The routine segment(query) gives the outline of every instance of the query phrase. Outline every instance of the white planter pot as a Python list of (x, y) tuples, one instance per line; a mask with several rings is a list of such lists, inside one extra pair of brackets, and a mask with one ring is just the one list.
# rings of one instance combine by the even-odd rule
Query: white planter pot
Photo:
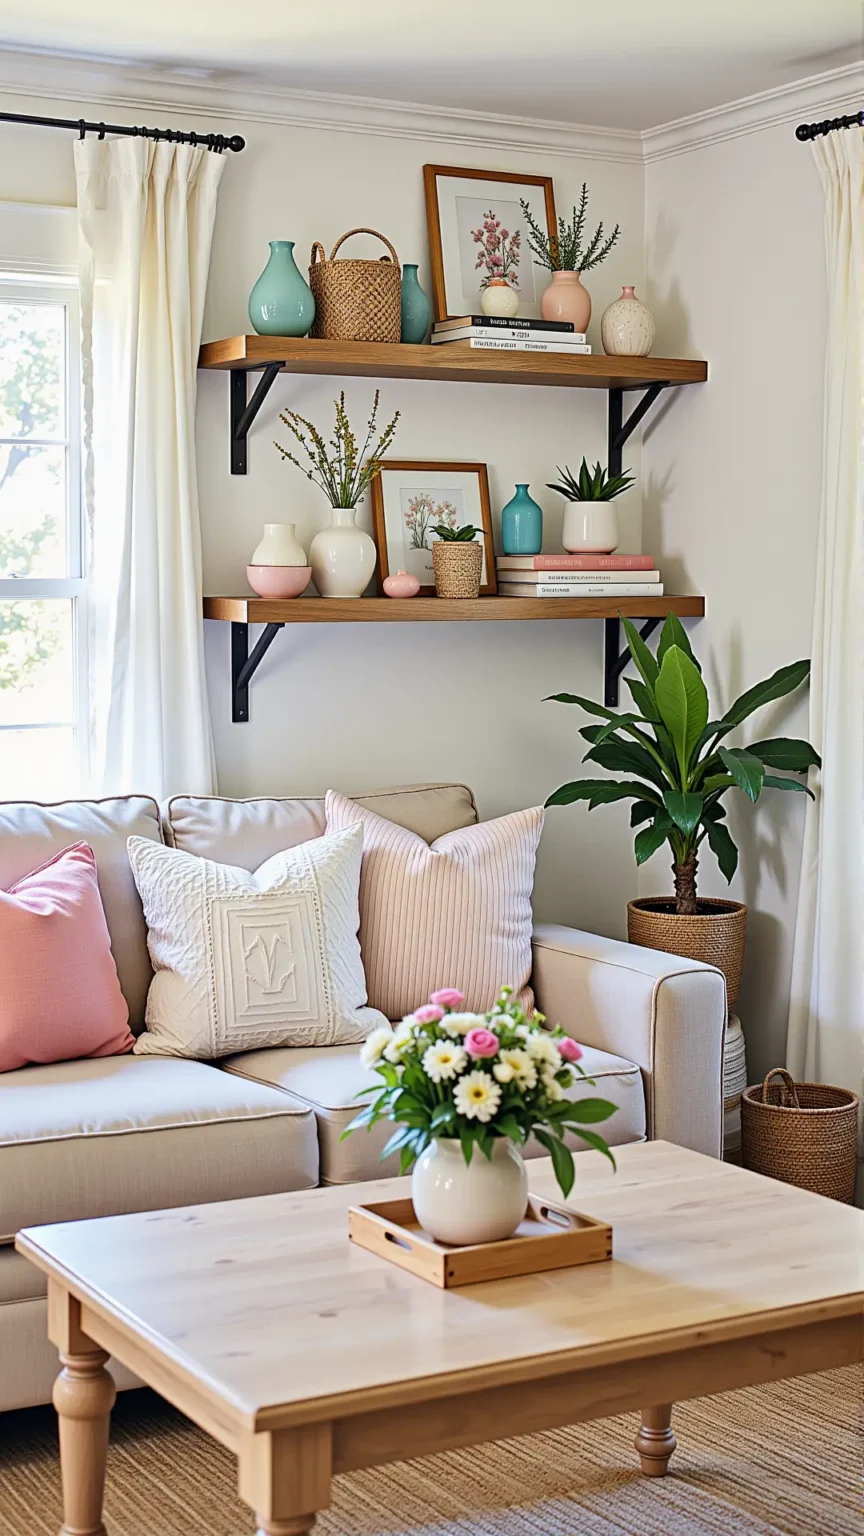
[(305, 550), (296, 537), (296, 529), (294, 524), (286, 523), (265, 523), (264, 528), (264, 535), (254, 551), (249, 562), (252, 566), (305, 566), (307, 562)]
[(442, 1138), (431, 1143), (416, 1162), (412, 1180), (412, 1198), (417, 1219), (428, 1234), (444, 1244), (459, 1246), (501, 1240), (511, 1236), (525, 1215), (528, 1195), (527, 1175), (521, 1152), (508, 1138), (495, 1138), (491, 1162), (476, 1146), (470, 1165), (466, 1165), (459, 1140)]
[(355, 524), (356, 508), (332, 507), (332, 520), (329, 526), (314, 537), (310, 546), (309, 557), (313, 579), (320, 595), (325, 598), (360, 598), (374, 574), (377, 556), (376, 546), (372, 538)]
[(568, 502), (565, 509), (562, 534), (562, 543), (565, 550), (571, 553), (612, 553), (617, 547), (620, 538), (617, 514), (614, 502), (594, 501)]

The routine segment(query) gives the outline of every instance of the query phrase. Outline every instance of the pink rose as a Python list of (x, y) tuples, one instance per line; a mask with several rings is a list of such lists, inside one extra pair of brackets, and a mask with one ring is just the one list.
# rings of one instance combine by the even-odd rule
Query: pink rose
[(571, 1064), (579, 1061), (583, 1054), (582, 1049), (571, 1037), (567, 1036), (555, 1042), (556, 1043), (560, 1054), (563, 1059)]
[(456, 988), (443, 988), (431, 993), (431, 1003), (442, 1008), (458, 1008), (465, 1002), (465, 996)]
[(464, 1048), (472, 1058), (477, 1059), (491, 1057), (497, 1054), (500, 1043), (496, 1035), (489, 1029), (482, 1027), (477, 1027), (468, 1032), (464, 1040)]
[(418, 1023), (423, 1024), (433, 1023), (437, 1022), (444, 1017), (444, 1008), (433, 1003), (431, 1003), (418, 1008), (415, 1012), (414, 1016)]

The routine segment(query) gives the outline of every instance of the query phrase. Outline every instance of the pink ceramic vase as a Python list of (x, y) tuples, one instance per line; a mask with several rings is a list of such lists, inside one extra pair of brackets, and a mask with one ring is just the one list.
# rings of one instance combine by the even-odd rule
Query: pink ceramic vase
[(591, 296), (583, 285), (579, 271), (555, 270), (552, 274), (552, 280), (541, 296), (541, 315), (544, 320), (570, 322), (578, 333), (585, 333), (591, 316)]
[(388, 598), (414, 598), (420, 590), (420, 582), (417, 577), (403, 570), (399, 570), (383, 580), (383, 589)]

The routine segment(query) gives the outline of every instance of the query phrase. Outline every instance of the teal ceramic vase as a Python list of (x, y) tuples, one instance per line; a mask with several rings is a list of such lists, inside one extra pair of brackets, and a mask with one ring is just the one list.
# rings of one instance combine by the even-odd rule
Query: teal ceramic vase
[(502, 550), (507, 555), (534, 555), (540, 553), (542, 547), (543, 525), (543, 512), (538, 503), (530, 496), (528, 484), (517, 484), (515, 494), (502, 510)]
[(270, 242), (270, 258), (264, 270), (251, 291), (248, 310), (251, 323), (257, 334), (291, 337), (303, 337), (308, 333), (315, 316), (315, 300), (309, 287), (303, 278), (294, 260), (294, 242), (279, 240)]
[(408, 263), (403, 266), (402, 273), (401, 302), (401, 342), (406, 343), (420, 344), (425, 342), (430, 320), (431, 308), (429, 298), (419, 284), (417, 264)]

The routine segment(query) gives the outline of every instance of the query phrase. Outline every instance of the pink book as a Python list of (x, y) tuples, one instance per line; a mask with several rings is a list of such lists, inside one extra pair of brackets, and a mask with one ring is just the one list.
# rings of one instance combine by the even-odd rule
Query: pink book
[(654, 570), (655, 556), (644, 554), (614, 555), (579, 554), (540, 554), (520, 556), (502, 556), (497, 559), (498, 570), (579, 570), (588, 571), (613, 570)]

